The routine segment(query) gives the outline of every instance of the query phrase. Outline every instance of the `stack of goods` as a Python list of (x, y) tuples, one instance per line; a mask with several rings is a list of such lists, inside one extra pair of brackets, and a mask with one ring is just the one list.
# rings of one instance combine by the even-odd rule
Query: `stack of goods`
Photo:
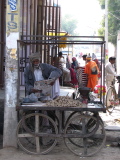
[(81, 107), (82, 108), (83, 107), (82, 104), (79, 100), (75, 100), (68, 96), (61, 96), (57, 97), (57, 98), (46, 103), (45, 105), (51, 107), (51, 106), (54, 107)]

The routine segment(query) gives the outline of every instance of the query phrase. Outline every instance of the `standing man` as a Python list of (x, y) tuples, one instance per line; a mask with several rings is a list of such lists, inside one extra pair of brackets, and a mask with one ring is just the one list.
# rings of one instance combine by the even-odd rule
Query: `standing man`
[(82, 55), (83, 60), (86, 61), (87, 54), (83, 54), (85, 55)]
[(87, 85), (87, 76), (85, 72), (86, 59), (87, 55), (88, 54), (84, 54), (83, 56), (82, 54), (82, 61), (80, 63), (79, 69), (77, 69), (76, 73), (78, 81), (79, 88), (80, 87), (86, 87)]
[(107, 90), (109, 88), (112, 83), (114, 79), (114, 77), (116, 74), (115, 66), (115, 62), (116, 58), (114, 57), (109, 57), (109, 62), (106, 64), (105, 69), (106, 82)]
[(40, 91), (36, 89), (34, 89), (34, 85), (35, 81), (38, 81), (46, 79), (55, 79), (55, 81), (50, 85), (54, 86), (52, 88), (52, 93), (51, 98), (56, 98), (54, 97), (59, 96), (60, 89), (59, 84), (59, 80), (58, 78), (62, 75), (62, 71), (59, 69), (49, 64), (44, 63), (40, 63), (40, 55), (39, 53), (35, 53), (29, 56), (30, 62), (30, 63), (25, 69), (24, 75), (25, 79), (25, 86), (27, 94), (36, 93)]
[(86, 58), (87, 64), (85, 66), (85, 73), (87, 74), (88, 78), (87, 87), (91, 88), (91, 91), (94, 91), (94, 87), (97, 85), (98, 81), (98, 76), (99, 70), (96, 63), (95, 62), (91, 60), (91, 56), (89, 54)]
[(66, 66), (66, 62), (63, 56), (63, 53), (61, 52), (58, 53), (59, 63), (59, 67), (61, 70), (63, 74), (63, 80), (65, 85), (70, 85), (71, 87), (71, 82), (70, 84), (71, 80), (71, 76), (70, 71)]

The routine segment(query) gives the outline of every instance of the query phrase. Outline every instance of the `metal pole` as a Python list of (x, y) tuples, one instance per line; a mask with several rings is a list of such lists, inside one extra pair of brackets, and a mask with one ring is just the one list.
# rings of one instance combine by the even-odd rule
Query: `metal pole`
[(117, 41), (117, 49), (116, 62), (117, 74), (120, 74), (120, 53), (119, 55), (120, 51), (120, 30), (118, 30)]
[(108, 48), (108, 0), (105, 0), (105, 36), (106, 46), (105, 50), (106, 54), (106, 59), (108, 62), (108, 53), (109, 55)]
[(16, 134), (17, 120), (17, 116), (16, 107), (18, 96), (17, 98), (18, 92), (18, 64), (17, 45), (17, 41), (19, 38), (19, 34), (20, 28), (19, 30), (20, 10), (20, 0), (13, 0), (9, 1), (7, 0), (6, 3), (6, 53), (5, 76), (5, 97), (4, 116), (4, 124), (3, 143), (3, 147), (17, 147)]

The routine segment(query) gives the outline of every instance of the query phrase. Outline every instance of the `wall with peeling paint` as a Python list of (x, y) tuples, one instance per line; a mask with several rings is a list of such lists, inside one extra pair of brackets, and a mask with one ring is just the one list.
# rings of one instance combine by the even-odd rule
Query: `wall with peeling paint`
[[(18, 96), (18, 65), (17, 46), (17, 41), (19, 38), (19, 30), (20, 22), (19, 24), (20, 16), (20, 0), (9, 0), (5, 3), (7, 4), (6, 15), (6, 53), (5, 72), (5, 94), (4, 121), (4, 132), (3, 143), (3, 147), (7, 147), (10, 146), (15, 147), (17, 146), (16, 139), (16, 134), (17, 120), (17, 116), (16, 107)], [(12, 6), (12, 10), (11, 8)]]

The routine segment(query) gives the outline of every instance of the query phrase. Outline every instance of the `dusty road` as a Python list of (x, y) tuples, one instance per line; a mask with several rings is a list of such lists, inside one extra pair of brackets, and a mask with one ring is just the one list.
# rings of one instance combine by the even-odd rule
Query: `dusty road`
[(77, 160), (81, 159), (86, 160), (120, 160), (120, 148), (118, 147), (105, 147), (97, 154), (91, 157), (84, 157), (82, 158), (73, 154), (69, 151), (68, 150), (65, 146), (61, 147), (62, 146), (56, 146), (55, 149), (48, 154), (46, 155), (31, 155), (27, 154), (22, 151), (15, 149), (11, 148), (5, 149), (0, 150), (0, 160), (20, 160), (18, 159), (25, 160), (34, 160), (32, 159), (37, 160)]
[[(1, 149), (0, 150), (0, 160), (20, 160), (18, 159), (25, 160), (64, 160), (76, 160), (80, 159), (87, 160), (107, 160), (105, 159), (112, 160), (120, 160), (120, 147), (119, 143), (120, 131), (120, 121), (119, 123), (120, 111), (118, 107), (116, 111), (115, 109), (114, 112), (110, 115), (106, 113), (102, 113), (100, 114), (104, 122), (106, 128), (108, 128), (108, 130), (106, 130), (107, 138), (107, 140), (105, 146), (98, 153), (91, 157), (80, 157), (75, 155), (71, 152), (68, 149), (65, 145), (63, 141), (64, 140), (59, 139), (59, 142), (57, 146), (50, 152), (46, 155), (30, 155), (26, 153), (20, 149), (7, 148)], [(2, 137), (1, 135), (1, 139), (2, 141)], [(114, 128), (117, 127), (117, 129)], [(2, 146), (0, 147), (2, 148)], [(110, 129), (111, 128), (113, 129)]]

